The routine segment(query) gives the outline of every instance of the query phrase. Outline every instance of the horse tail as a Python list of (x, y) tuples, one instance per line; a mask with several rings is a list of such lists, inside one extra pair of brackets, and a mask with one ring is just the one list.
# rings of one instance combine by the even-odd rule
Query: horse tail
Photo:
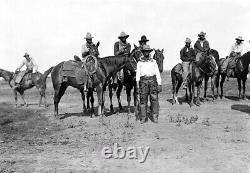
[(44, 88), (45, 90), (46, 86), (46, 80), (48, 76), (51, 72), (53, 70), (54, 66), (51, 67), (42, 74), (38, 81), (39, 82), (37, 82), (40, 87), (40, 88)]

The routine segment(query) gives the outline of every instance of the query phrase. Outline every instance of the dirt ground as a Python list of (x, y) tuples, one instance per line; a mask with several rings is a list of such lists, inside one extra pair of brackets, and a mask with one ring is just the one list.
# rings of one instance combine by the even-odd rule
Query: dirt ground
[[(59, 111), (63, 119), (56, 119), (53, 115), (53, 90), (50, 79), (47, 80), (47, 98), (50, 105), (48, 108), (38, 108), (38, 93), (35, 88), (26, 92), (26, 100), (30, 106), (15, 108), (12, 92), (6, 82), (1, 81), (0, 87), (0, 172), (149, 172), (192, 173), (245, 173), (250, 172), (250, 105), (250, 101), (237, 99), (238, 92), (236, 78), (225, 83), (225, 99), (219, 99), (213, 102), (211, 98), (203, 102), (200, 107), (195, 106), (191, 108), (185, 101), (180, 105), (171, 105), (171, 85), (169, 73), (163, 73), (163, 91), (160, 95), (160, 112), (159, 123), (155, 124), (151, 122), (141, 125), (132, 114), (129, 120), (126, 111), (108, 114), (109, 102), (106, 92), (106, 109), (108, 116), (103, 118), (99, 117), (91, 118), (87, 115), (82, 114), (82, 103), (80, 94), (76, 89), (68, 88), (59, 106)], [(102, 154), (102, 148), (107, 147), (113, 147), (115, 143), (124, 148), (133, 147), (150, 147), (149, 153), (144, 163), (139, 163), (138, 159), (117, 159), (113, 158), (105, 159)], [(123, 91), (122, 102), (126, 106), (126, 97)], [(247, 83), (247, 96), (250, 96), (249, 88), (250, 82)], [(117, 101), (114, 97), (115, 108), (117, 109)], [(179, 95), (183, 96), (185, 92), (181, 91)], [(210, 87), (207, 94), (211, 94)]]

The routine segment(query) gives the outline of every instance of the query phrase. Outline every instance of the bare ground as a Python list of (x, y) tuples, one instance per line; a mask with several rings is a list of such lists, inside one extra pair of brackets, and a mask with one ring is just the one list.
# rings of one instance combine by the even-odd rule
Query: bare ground
[[(38, 108), (38, 93), (35, 88), (26, 92), (26, 100), (30, 106), (15, 108), (11, 90), (5, 82), (1, 82), (0, 95), (0, 172), (155, 172), (188, 173), (238, 173), (245, 173), (250, 172), (250, 124), (249, 117), (250, 111), (249, 100), (237, 100), (237, 83), (234, 78), (225, 83), (225, 93), (227, 97), (223, 100), (219, 99), (214, 102), (210, 99), (204, 101), (200, 107), (190, 107), (185, 101), (180, 105), (171, 105), (171, 88), (170, 77), (168, 73), (161, 75), (164, 79), (163, 91), (160, 95), (160, 112), (159, 123), (155, 124), (150, 121), (142, 125), (136, 120), (133, 114), (129, 117), (126, 112), (111, 114), (107, 112), (108, 116), (103, 118), (99, 117), (93, 118), (82, 114), (82, 104), (80, 94), (76, 89), (69, 88), (61, 101), (59, 109), (62, 119), (55, 119), (53, 115), (53, 91), (50, 78), (48, 81), (47, 98), (50, 104), (49, 108)], [(114, 142), (125, 148), (132, 147), (150, 147), (149, 155), (144, 163), (139, 163), (137, 159), (126, 158), (122, 159), (105, 159), (101, 153), (103, 147), (113, 147)], [(122, 94), (123, 105), (126, 105), (126, 95)], [(109, 101), (107, 96), (105, 106), (109, 109)], [(185, 95), (182, 90), (180, 96)], [(249, 91), (246, 96), (250, 96)], [(116, 103), (116, 97), (113, 102)]]

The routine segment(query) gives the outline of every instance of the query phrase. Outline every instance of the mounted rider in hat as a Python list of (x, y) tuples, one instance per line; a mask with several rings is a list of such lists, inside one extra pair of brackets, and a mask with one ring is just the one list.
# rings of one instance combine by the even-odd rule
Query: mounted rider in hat
[(208, 56), (209, 54), (209, 52), (210, 48), (209, 43), (206, 39), (205, 37), (206, 33), (204, 32), (200, 32), (198, 35), (199, 37), (194, 46), (194, 50), (196, 55), (196, 61), (200, 61), (198, 60), (202, 57), (200, 56)]
[[(35, 72), (38, 72), (38, 67), (34, 59), (27, 53), (24, 54), (26, 55), (22, 56), (25, 58), (20, 65), (15, 71), (15, 73), (18, 73), (16, 77), (15, 82), (16, 87), (19, 87), (20, 85), (20, 83), (23, 78), (26, 74), (33, 73), (33, 69), (35, 69)], [(19, 72), (23, 66), (26, 66), (26, 70), (24, 71)]]
[(182, 61), (182, 67), (183, 71), (182, 75), (183, 81), (183, 88), (186, 89), (187, 87), (187, 78), (189, 71), (190, 67), (190, 63), (193, 61), (195, 61), (195, 52), (193, 48), (191, 46), (191, 40), (190, 38), (186, 38), (185, 43), (185, 44), (184, 48), (181, 49), (180, 54), (180, 58)]
[(226, 58), (221, 67), (222, 73), (225, 73), (228, 67), (229, 62), (232, 61), (236, 61), (238, 57), (239, 58), (241, 56), (243, 49), (243, 41), (244, 41), (242, 37), (243, 36), (240, 36), (234, 39), (237, 41), (233, 44), (232, 45), (230, 49), (229, 56), (227, 57)]
[(161, 78), (158, 66), (156, 60), (152, 59), (150, 53), (153, 49), (150, 48), (149, 45), (144, 45), (141, 51), (142, 51), (143, 55), (142, 59), (137, 64), (136, 83), (137, 81), (137, 90), (139, 94), (140, 105), (141, 111), (141, 123), (145, 123), (147, 118), (147, 109), (148, 97), (150, 97), (151, 109), (153, 117), (153, 121), (156, 123), (158, 122), (159, 110), (158, 96), (158, 92), (162, 92), (161, 82)]
[[(126, 39), (130, 36), (124, 32), (121, 32), (119, 36), (118, 37), (119, 41), (117, 41), (114, 45), (114, 55), (116, 56), (121, 55), (125, 56), (129, 56), (131, 50), (131, 46), (130, 43), (128, 43)], [(117, 82), (118, 76), (120, 80), (121, 79), (123, 78), (123, 70), (122, 70), (120, 71), (119, 71), (117, 75), (113, 76), (113, 87), (116, 88), (117, 86)]]
[(142, 37), (141, 35), (141, 40), (139, 40), (139, 48), (142, 49), (144, 45), (146, 45), (148, 41), (149, 41), (145, 35), (143, 35)]
[(87, 56), (90, 55), (90, 51), (91, 47), (95, 46), (95, 45), (92, 41), (93, 37), (94, 38), (91, 34), (92, 33), (87, 32), (86, 35), (87, 36), (83, 38), (86, 39), (86, 43), (83, 44), (81, 48), (81, 50), (83, 62), (85, 62)]

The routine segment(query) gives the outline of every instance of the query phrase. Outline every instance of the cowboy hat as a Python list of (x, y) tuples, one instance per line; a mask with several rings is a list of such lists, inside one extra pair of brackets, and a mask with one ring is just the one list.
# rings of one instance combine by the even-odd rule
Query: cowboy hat
[(191, 43), (191, 39), (190, 38), (186, 38), (185, 43)]
[(118, 35), (119, 40), (121, 38), (128, 38), (130, 36), (124, 32), (121, 32), (119, 36)]
[(151, 49), (149, 45), (143, 45), (142, 50), (140, 51), (144, 52), (149, 51), (150, 52), (154, 50), (152, 49)]
[(143, 35), (142, 37), (141, 35), (141, 40), (138, 41), (140, 42), (145, 42), (149, 41), (145, 35)]
[(203, 36), (201, 35), (205, 36), (207, 34), (205, 32), (201, 31), (198, 35), (199, 36)]
[(243, 36), (239, 36), (236, 38), (234, 39), (237, 40), (244, 41), (242, 37)]
[(90, 34), (92, 33), (87, 32), (86, 35), (87, 36), (83, 38), (85, 39), (90, 39), (95, 38)]
[(29, 57), (29, 53), (28, 55), (27, 51), (23, 57)]

